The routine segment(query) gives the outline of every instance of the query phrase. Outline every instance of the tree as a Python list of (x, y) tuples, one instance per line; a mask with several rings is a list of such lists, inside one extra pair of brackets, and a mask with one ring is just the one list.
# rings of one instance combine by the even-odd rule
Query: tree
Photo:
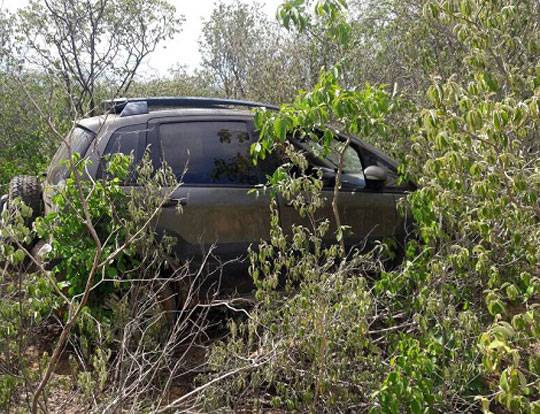
[(189, 73), (184, 66), (178, 66), (169, 69), (168, 76), (163, 76), (147, 79), (135, 80), (127, 95), (135, 97), (146, 96), (215, 96), (221, 92), (213, 88), (213, 84), (210, 79), (208, 72), (198, 70), (193, 73)]
[(0, 65), (3, 61), (7, 52), (10, 36), (12, 34), (10, 22), (10, 17), (0, 8)]
[(218, 91), (222, 95), (232, 98), (242, 98), (274, 103), (291, 102), (300, 90), (307, 90), (315, 84), (320, 67), (318, 58), (313, 58), (313, 52), (317, 48), (311, 48), (308, 37), (303, 34), (299, 35), (285, 30), (265, 17), (260, 4), (249, 5), (240, 2), (235, 4), (218, 3), (209, 19), (204, 22), (203, 34), (200, 41), (200, 52), (203, 57), (203, 72), (212, 83), (211, 88)]
[(249, 6), (243, 3), (227, 5), (223, 3), (218, 3), (208, 20), (204, 22), (203, 33), (200, 43), (200, 49), (202, 56), (202, 66), (215, 77), (216, 82), (223, 90), (225, 96), (232, 98), (246, 98), (248, 93), (246, 85), (249, 69), (253, 62), (257, 50), (264, 45), (269, 33), (266, 27), (271, 26), (262, 13), (260, 4)]
[[(59, 141), (57, 136), (50, 131), (46, 120), (40, 117), (32, 103), (26, 96), (27, 91), (41, 107), (46, 109), (47, 118), (51, 120), (62, 134), (66, 133), (71, 125), (63, 91), (58, 86), (49, 84), (49, 78), (38, 72), (30, 72), (16, 77), (9, 73), (0, 73), (0, 93), (2, 97), (0, 104), (0, 128), (2, 132), (0, 136), (0, 183), (8, 183), (14, 176), (26, 174), (38, 175), (46, 169), (49, 160), (56, 150)], [(8, 190), (1, 189), (0, 193)], [(24, 122), (19, 121), (24, 118)]]
[(156, 47), (162, 41), (173, 36), (179, 29), (182, 19), (175, 17), (175, 8), (165, 0), (47, 0), (43, 2), (32, 0), (27, 7), (18, 13), (18, 30), (26, 52), (21, 56), (26, 65), (37, 65), (57, 77), (65, 87), (66, 93), (72, 100), (72, 108), (79, 116), (87, 113), (94, 114), (99, 86), (105, 87), (113, 97), (126, 93), (132, 84), (136, 72), (142, 62)]

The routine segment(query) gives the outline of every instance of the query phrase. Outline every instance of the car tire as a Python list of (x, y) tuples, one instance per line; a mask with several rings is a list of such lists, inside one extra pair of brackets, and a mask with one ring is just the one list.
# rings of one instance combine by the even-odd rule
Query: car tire
[(32, 208), (32, 215), (25, 220), (25, 225), (30, 227), (37, 217), (41, 216), (43, 212), (42, 189), (41, 184), (36, 176), (21, 175), (23, 176), (17, 176), (10, 181), (9, 188), (7, 207), (10, 208), (11, 202), (20, 197), (24, 203), (29, 207)]

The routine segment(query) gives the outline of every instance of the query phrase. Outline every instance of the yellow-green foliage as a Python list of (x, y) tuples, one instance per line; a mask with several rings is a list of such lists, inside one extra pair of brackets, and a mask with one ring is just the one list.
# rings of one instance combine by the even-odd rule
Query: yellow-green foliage
[[(218, 373), (240, 366), (246, 369), (208, 392), (208, 403), (232, 405), (276, 406), (303, 411), (350, 409), (361, 412), (433, 412), (496, 411), (535, 413), (540, 411), (540, 311), (539, 307), (540, 211), (540, 87), (538, 3), (534, 1), (431, 1), (424, 4), (421, 24), (449, 28), (455, 36), (459, 71), (443, 80), (435, 73), (422, 105), (400, 102), (417, 125), (409, 130), (406, 163), (400, 169), (414, 178), (421, 188), (409, 197), (408, 206), (414, 217), (416, 236), (408, 243), (407, 258), (400, 269), (380, 272), (370, 288), (361, 258), (356, 264), (356, 283), (346, 278), (347, 290), (343, 292), (343, 264), (316, 247), (319, 233), (296, 227), (288, 240), (279, 228), (276, 209), (272, 244), (253, 257), (253, 274), (259, 288), (258, 303), (248, 322), (233, 326), (231, 339), (215, 349), (211, 360)], [(341, 131), (354, 132), (366, 139), (373, 139), (367, 130), (356, 127), (361, 110), (340, 112), (340, 104), (351, 98), (350, 108), (380, 107), (376, 96), (339, 89), (348, 79), (331, 76), (334, 70), (325, 72), (313, 90), (277, 115), (261, 116), (262, 138), (253, 152), (263, 154), (284, 142), (286, 134), (338, 124)], [(341, 15), (345, 3), (330, 0), (317, 7), (314, 14), (323, 20), (325, 29), (340, 42), (349, 42)], [(279, 14), (284, 23), (302, 30), (314, 30), (303, 1), (289, 1)], [(283, 172), (271, 182), (275, 191), (285, 195), (305, 191), (305, 177), (293, 178)], [(280, 295), (274, 291), (281, 276), (293, 274), (296, 283)], [(347, 307), (357, 305), (356, 324), (347, 318)], [(310, 199), (296, 205), (309, 215)], [(318, 193), (317, 180), (311, 181), (311, 192)], [(354, 347), (346, 346), (346, 338), (354, 338)]]

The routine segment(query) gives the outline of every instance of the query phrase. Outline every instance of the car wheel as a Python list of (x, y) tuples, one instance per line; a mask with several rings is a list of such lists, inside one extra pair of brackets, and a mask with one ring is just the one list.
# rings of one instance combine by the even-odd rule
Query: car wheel
[(37, 177), (24, 175), (22, 176), (18, 176), (12, 179), (9, 185), (9, 189), (7, 205), (9, 210), (11, 202), (20, 197), (24, 203), (29, 207), (32, 208), (32, 215), (28, 218), (25, 221), (26, 226), (31, 226), (35, 219), (41, 215), (43, 211), (42, 192), (41, 184)]

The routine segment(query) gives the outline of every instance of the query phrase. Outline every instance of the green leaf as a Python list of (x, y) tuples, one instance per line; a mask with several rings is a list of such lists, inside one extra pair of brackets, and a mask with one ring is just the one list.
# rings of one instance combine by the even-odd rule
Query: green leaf
[(502, 390), (506, 392), (508, 392), (510, 391), (510, 387), (507, 376), (508, 372), (508, 369), (505, 369), (501, 374), (500, 376), (499, 385)]

